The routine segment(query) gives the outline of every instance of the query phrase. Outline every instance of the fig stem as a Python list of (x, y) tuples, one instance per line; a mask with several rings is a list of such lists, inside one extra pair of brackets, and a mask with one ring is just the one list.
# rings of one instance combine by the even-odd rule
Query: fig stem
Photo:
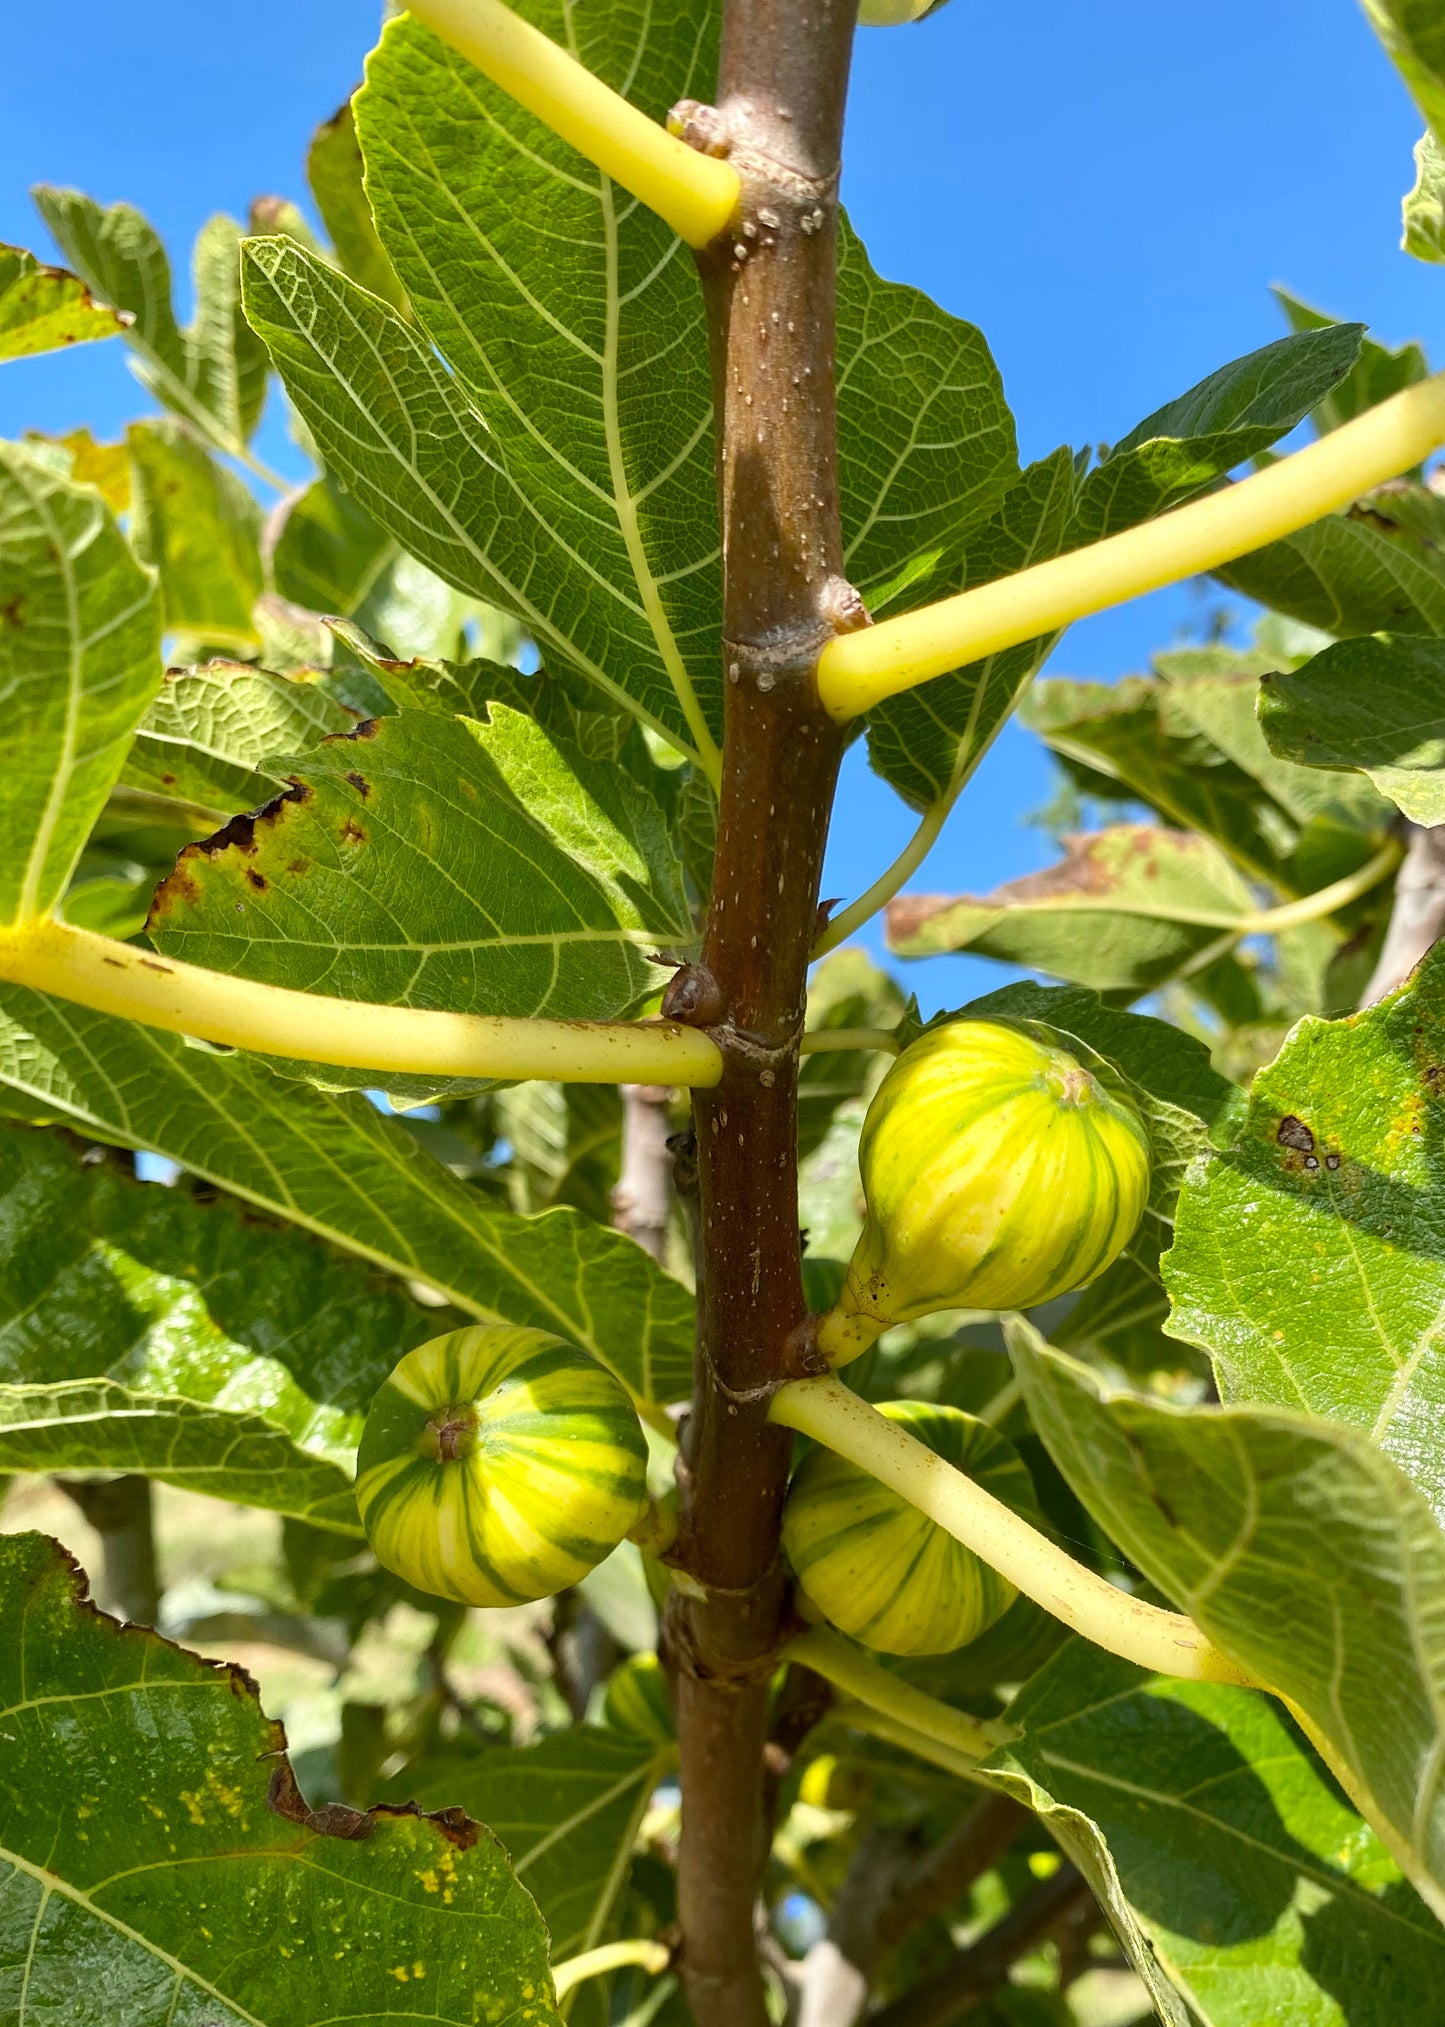
[(498, 0), (409, 0), (409, 11), (520, 104), (661, 217), (689, 245), (700, 250), (724, 230), (738, 205), (742, 179), (726, 161), (698, 152), (628, 102), (553, 41)]
[(806, 1032), (800, 1039), (800, 1051), (802, 1055), (864, 1051), (872, 1051), (898, 1054), (902, 1046), (896, 1030), (878, 1028), (837, 1028)]
[(818, 664), (819, 695), (830, 714), (840, 721), (855, 717), (883, 699), (1176, 581), (1210, 570), (1285, 537), (1351, 503), (1368, 490), (1418, 465), (1445, 440), (1445, 374), (1413, 385), (1306, 448), (1249, 477), (1133, 529), (858, 632), (838, 635), (826, 644)]
[(774, 1397), (769, 1413), (775, 1422), (806, 1434), (869, 1473), (927, 1515), (1037, 1603), (1083, 1637), (1155, 1673), (1242, 1686), (1265, 1687), (1216, 1648), (1190, 1618), (1160, 1608), (1120, 1590), (1080, 1564), (1006, 1506), (832, 1376), (786, 1383)]
[(284, 988), (191, 965), (45, 917), (0, 930), (0, 979), (169, 1032), (266, 1054), (359, 1069), (425, 1075), (710, 1087), (722, 1077), (722, 1054), (706, 1033), (664, 1022), (569, 1022), (484, 1016), (371, 1004)]
[(889, 1671), (831, 1629), (815, 1625), (788, 1644), (783, 1658), (806, 1666), (864, 1706), (894, 1720), (920, 1736), (978, 1763), (1017, 1734), (1014, 1727), (975, 1719), (922, 1692)]
[(557, 1998), (561, 2000), (578, 1985), (589, 1979), (618, 1969), (636, 1966), (653, 1975), (659, 1975), (667, 1969), (672, 1957), (667, 1944), (650, 1939), (632, 1939), (606, 1944), (584, 1952), (553, 1966), (552, 1976)]

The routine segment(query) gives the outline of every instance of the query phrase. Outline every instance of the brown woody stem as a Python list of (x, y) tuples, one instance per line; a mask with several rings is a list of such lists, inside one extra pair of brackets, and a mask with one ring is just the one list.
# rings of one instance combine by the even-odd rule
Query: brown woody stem
[(764, 1771), (768, 1681), (789, 1628), (777, 1540), (792, 1437), (767, 1423), (767, 1391), (782, 1371), (785, 1341), (804, 1315), (797, 1216), (796, 1063), (826, 832), (842, 739), (818, 701), (814, 671), (823, 643), (858, 617), (842, 577), (833, 386), (833, 327), (837, 170), (856, 0), (725, 0), (718, 108), (680, 107), (681, 129), (726, 150), (743, 184), (736, 229), (700, 255), (713, 354), (725, 585), (726, 710), (719, 839), (701, 967), (714, 991), (691, 992), (724, 1056), (723, 1080), (695, 1108), (702, 1218), (700, 1316), (693, 1409), (680, 1456), (683, 1523), (666, 1638), (676, 1666), (683, 1811), (679, 1864), (682, 1974), (698, 2027), (762, 2027), (766, 2019), (753, 1916), (765, 1852)]

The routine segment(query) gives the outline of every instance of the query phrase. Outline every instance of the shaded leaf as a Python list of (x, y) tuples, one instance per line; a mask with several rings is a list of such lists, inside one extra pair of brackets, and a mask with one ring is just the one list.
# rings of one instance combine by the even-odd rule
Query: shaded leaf
[(1438, 1326), (1445, 1295), (1445, 954), (1436, 951), (1400, 992), (1344, 1022), (1303, 1021), (1254, 1083), (1243, 1129), (1232, 1148), (1207, 1155), (1189, 1177), (1179, 1203), (1176, 1242), (1164, 1268), (1174, 1308), (1170, 1329), (1212, 1352), (1225, 1399), (1271, 1402), (1352, 1424), (1371, 1433), (1445, 1516), (1445, 1349)]
[(18, 358), (115, 335), (123, 330), (125, 320), (114, 310), (96, 301), (83, 281), (63, 269), (43, 264), (25, 249), (0, 242), (0, 360)]
[(501, 1090), (495, 1100), (500, 1130), (511, 1151), (506, 1178), (514, 1210), (530, 1215), (559, 1203), (572, 1205), (600, 1223), (611, 1222), (610, 1192), (619, 1177), (623, 1105), (617, 1086), (531, 1081)]
[(1329, 516), (1284, 540), (1221, 567), (1213, 573), (1223, 583), (1289, 617), (1338, 636), (1384, 631), (1445, 634), (1445, 577), (1434, 540), (1421, 540), (1406, 518), (1412, 505), (1428, 513), (1434, 496), (1404, 480), (1379, 489), (1345, 513)]
[(291, 681), (250, 664), (219, 660), (194, 668), (169, 670), (154, 703), (143, 719), (121, 777), (122, 785), (157, 798), (184, 803), (219, 827), (233, 812), (251, 809), (275, 796), (286, 778), (266, 764), (275, 756), (294, 753), (351, 727), (353, 718), (314, 683)]
[(268, 1211), (398, 1275), (425, 1283), (472, 1316), (546, 1328), (592, 1352), (642, 1401), (686, 1398), (691, 1382), (692, 1297), (630, 1240), (563, 1208), (528, 1220), (499, 1209), (423, 1153), (409, 1132), (358, 1095), (326, 1095), (278, 1078), (253, 1059), (193, 1050), (182, 1040), (8, 986), (0, 988), (0, 1079), (35, 1116), (71, 1120), (96, 1139), (155, 1151)]
[(1036, 685), (1022, 707), (1023, 721), (1060, 756), (1116, 783), (1122, 796), (1145, 803), (1168, 823), (1211, 837), (1250, 877), (1291, 886), (1287, 860), (1298, 838), (1298, 819), (1271, 795), (1261, 793), (1261, 782), (1212, 737), (1216, 724), (1222, 732), (1241, 701), (1252, 718), (1254, 683), (1244, 678), (1232, 713), (1220, 684), (1168, 683), (1145, 677), (1128, 677), (1113, 684), (1047, 678)]
[(969, 949), (1102, 990), (1145, 991), (1173, 976), (1254, 910), (1249, 890), (1222, 853), (1204, 837), (1140, 825), (1121, 825), (1065, 839), (1066, 858), (1053, 868), (1006, 883), (987, 898), (908, 895), (890, 902), (886, 917), (889, 948), (907, 958)]
[(185, 853), (157, 893), (149, 932), (163, 951), (218, 969), (351, 999), (473, 1012), (569, 1018), (612, 1018), (635, 1012), (661, 981), (647, 953), (692, 936), (691, 924), (661, 812), (614, 769), (588, 762), (521, 715), (496, 706), (486, 726), (416, 711), (374, 721), (285, 763), (294, 786), (265, 810)]
[(1300, 668), (1264, 678), (1260, 688), (1259, 721), (1271, 748), (1287, 760), (1322, 769), (1359, 768), (1410, 819), (1427, 827), (1445, 822), (1445, 641), (1408, 637), (1374, 636), (1336, 644)]
[(26, 446), (0, 445), (0, 697), (9, 730), (6, 763), (0, 774), (0, 919), (12, 922), (49, 912), (64, 891), (83, 844), (123, 765), (131, 735), (160, 682), (160, 611), (153, 576), (137, 564), (99, 495), (62, 477), (46, 454)]
[(496, 1748), (421, 1790), (421, 1804), (435, 1808), (460, 1806), (488, 1825), (509, 1855), (515, 1876), (535, 1899), (550, 1932), (554, 1962), (597, 1946), (616, 1932), (617, 1903), (625, 1884), (640, 1819), (668, 1762), (655, 1744), (584, 1724), (524, 1748)]
[(5, 1958), (24, 1971), (21, 2006), (40, 2017), (120, 2021), (300, 2027), (323, 2018), (339, 2027), (405, 2016), (472, 2027), (480, 2015), (554, 2022), (545, 1926), (492, 1834), (466, 1819), (384, 1809), (306, 1811), (284, 1759), (282, 1727), (263, 1717), (255, 1687), (241, 1671), (203, 1661), (146, 1630), (119, 1626), (85, 1603), (82, 1575), (55, 1542), (30, 1534), (0, 1538), (0, 1614), (10, 1633), (0, 1665), (0, 1861), (7, 1869)]
[(140, 559), (158, 568), (167, 630), (187, 635), (207, 648), (248, 649), (259, 644), (252, 607), (263, 586), (258, 541), (262, 519), (259, 505), (243, 483), (216, 462), (198, 435), (183, 421), (167, 418), (129, 426), (126, 436), (133, 470), (132, 539)]
[[(844, 947), (826, 957), (810, 974), (805, 1026), (811, 1032), (859, 1028), (894, 1029), (904, 1014), (904, 997), (898, 986), (857, 947)], [(799, 1073), (798, 1114), (799, 1153), (802, 1158), (820, 1144), (839, 1105), (868, 1093), (889, 1067), (890, 1057), (877, 1051), (815, 1052), (801, 1058)]]
[(363, 186), (363, 167), (350, 100), (317, 127), (307, 153), (306, 170), (310, 189), (341, 268), (355, 281), (405, 316), (409, 312), (405, 292), (380, 241)]
[[(1025, 1735), (988, 1766), (993, 1781), (1035, 1809), (1068, 1850), (1082, 1847), (1107, 1886), (1107, 1905), (1165, 2020), (1187, 2020), (1181, 2001), (1214, 2027), (1259, 2027), (1265, 2020), (1336, 2027), (1427, 2027), (1445, 1962), (1445, 1934), (1272, 1700), (1252, 1691), (1152, 1677), (1116, 1657), (1074, 1640), (1026, 1686), (1009, 1710)], [(1171, 1988), (1166, 1999), (1156, 1991), (1161, 1975)]]
[(1356, 1432), (1265, 1407), (1178, 1410), (1105, 1389), (1088, 1369), (1054, 1351), (1021, 1318), (1009, 1326), (1009, 1342), (1034, 1425), (1079, 1499), (1146, 1575), (1221, 1648), (1292, 1703), (1353, 1800), (1437, 1916), (1445, 1909), (1445, 1758), (1440, 1717), (1445, 1704), (1445, 1542), (1427, 1504), (1393, 1463)]
[(350, 1486), (361, 1415), (400, 1354), (438, 1329), (437, 1318), (365, 1268), (298, 1232), (262, 1223), (231, 1202), (198, 1203), (186, 1189), (141, 1184), (87, 1159), (63, 1137), (5, 1125), (0, 1131), (0, 1469), (29, 1470), (104, 1468), (143, 1472), (187, 1487), (358, 1532)]

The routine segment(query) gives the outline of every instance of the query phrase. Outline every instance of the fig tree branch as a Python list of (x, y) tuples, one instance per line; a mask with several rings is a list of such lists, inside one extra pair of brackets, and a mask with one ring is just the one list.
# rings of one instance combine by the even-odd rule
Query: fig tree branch
[(829, 643), (819, 661), (818, 684), (826, 708), (841, 722), (855, 717), (889, 696), (1133, 598), (1236, 559), (1341, 509), (1370, 488), (1411, 469), (1445, 441), (1445, 376), (1435, 376), (1403, 391), (1308, 447), (1248, 478), (1131, 530)]
[(1013, 1964), (1046, 1941), (1091, 1894), (1087, 1883), (1071, 1864), (1066, 1863), (1024, 1897), (976, 1943), (961, 1951), (935, 1975), (903, 1993), (870, 2018), (877, 2027), (944, 2027), (976, 2010), (1004, 1983)]
[(714, 1043), (694, 1029), (668, 1022), (573, 1022), (486, 1016), (389, 1006), (332, 998), (207, 970), (44, 917), (0, 932), (0, 979), (113, 1015), (212, 1043), (278, 1056), (365, 1070), (440, 1076), (611, 1083), (622, 1080), (681, 1086), (710, 1085), (722, 1075), (722, 1057)]
[(705, 1026), (725, 1058), (722, 1080), (694, 1100), (700, 1212), (700, 1301), (692, 1409), (678, 1455), (683, 1524), (671, 1559), (686, 1578), (669, 1595), (664, 1638), (674, 1663), (682, 1800), (678, 1879), (682, 1978), (697, 2027), (766, 2027), (754, 1912), (767, 1845), (765, 1766), (771, 1679), (790, 1629), (778, 1538), (792, 1443), (767, 1417), (768, 1390), (784, 1374), (787, 1340), (804, 1318), (797, 1208), (797, 1070), (824, 845), (844, 737), (818, 701), (815, 670), (823, 643), (862, 615), (844, 580), (837, 469), (834, 339), (837, 179), (856, 0), (724, 0), (717, 105), (678, 107), (687, 135), (730, 160), (741, 181), (736, 227), (699, 254), (711, 351), (723, 580), (724, 747), (717, 848), (700, 967), (675, 979), (663, 1008)]

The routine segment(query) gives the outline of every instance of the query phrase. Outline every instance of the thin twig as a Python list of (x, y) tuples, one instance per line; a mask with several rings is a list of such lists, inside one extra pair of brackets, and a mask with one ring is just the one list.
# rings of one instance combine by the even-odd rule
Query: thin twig
[(1091, 1896), (1087, 1883), (1071, 1864), (1065, 1864), (1021, 1900), (975, 1944), (959, 1952), (948, 1965), (871, 2016), (870, 2027), (944, 2027), (977, 2009), (1007, 1978), (1013, 1964), (1045, 1942)]

